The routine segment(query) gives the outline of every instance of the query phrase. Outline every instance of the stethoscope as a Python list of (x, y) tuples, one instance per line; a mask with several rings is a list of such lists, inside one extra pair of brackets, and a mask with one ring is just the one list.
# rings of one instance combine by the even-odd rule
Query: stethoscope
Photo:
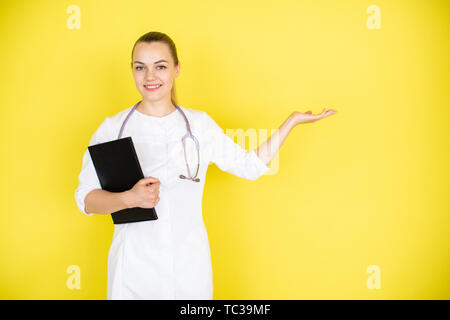
[[(199, 143), (195, 136), (193, 135), (191, 131), (189, 122), (186, 116), (182, 110), (177, 104), (172, 101), (173, 105), (180, 111), (185, 120), (186, 126), (188, 132), (182, 138), (185, 160), (187, 171), (189, 176), (187, 177), (181, 174), (179, 176), (180, 179), (184, 179), (191, 180), (195, 182), (199, 182), (201, 180), (197, 176), (199, 169), (200, 162), (199, 155)], [(194, 176), (191, 175), (190, 169), (188, 163), (186, 152), (186, 144), (185, 142), (187, 138), (191, 138), (194, 142), (197, 150), (197, 159), (198, 159), (196, 171)], [(121, 136), (126, 123), (131, 115), (142, 101), (142, 99), (132, 108), (123, 122), (119, 133), (118, 140)]]

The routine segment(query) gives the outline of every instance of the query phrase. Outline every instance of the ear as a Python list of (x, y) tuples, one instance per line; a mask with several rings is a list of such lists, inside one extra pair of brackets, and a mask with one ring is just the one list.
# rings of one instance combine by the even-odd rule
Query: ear
[(179, 60), (177, 67), (176, 65), (175, 78), (177, 78), (179, 76), (180, 72), (181, 63)]

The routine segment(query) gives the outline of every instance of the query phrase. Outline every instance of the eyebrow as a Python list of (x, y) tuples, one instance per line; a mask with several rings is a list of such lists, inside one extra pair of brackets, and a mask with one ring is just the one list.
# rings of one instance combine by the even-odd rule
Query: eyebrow
[[(164, 60), (159, 60), (153, 63), (156, 64), (160, 62), (167, 62), (168, 64), (168, 61)], [(136, 63), (145, 64), (145, 63), (138, 61), (133, 62)]]

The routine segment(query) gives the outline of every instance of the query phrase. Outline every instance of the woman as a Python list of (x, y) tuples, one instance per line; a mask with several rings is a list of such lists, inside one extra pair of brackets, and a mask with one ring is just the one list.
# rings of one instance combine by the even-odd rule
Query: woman
[[(181, 71), (174, 43), (165, 33), (149, 32), (137, 40), (133, 48), (131, 65), (136, 86), (143, 98), (139, 103), (105, 119), (91, 138), (89, 145), (115, 140), (121, 130), (122, 137), (131, 136), (145, 177), (136, 183), (133, 188), (124, 192), (115, 193), (102, 190), (88, 151), (84, 154), (82, 168), (75, 196), (79, 210), (87, 215), (109, 213), (132, 207), (155, 208), (159, 219), (147, 221), (114, 225), (114, 232), (108, 258), (107, 299), (212, 299), (213, 294), (210, 249), (207, 235), (202, 216), (202, 197), (207, 167), (211, 161), (222, 170), (246, 179), (255, 180), (270, 169), (269, 164), (292, 128), (300, 123), (313, 122), (335, 113), (335, 110), (324, 111), (319, 115), (314, 115), (309, 111), (305, 113), (293, 112), (275, 133), (255, 151), (247, 152), (226, 135), (221, 128), (206, 112), (178, 106), (176, 102), (174, 81)], [(187, 127), (183, 113), (187, 118), (191, 132), (197, 138), (199, 145), (199, 154), (191, 139), (186, 140), (186, 149), (183, 148), (182, 138), (186, 133)], [(127, 126), (121, 129), (125, 121)]]

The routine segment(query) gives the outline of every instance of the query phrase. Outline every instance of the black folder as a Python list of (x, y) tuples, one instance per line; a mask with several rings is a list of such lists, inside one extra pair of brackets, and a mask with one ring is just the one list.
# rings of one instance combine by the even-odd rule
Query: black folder
[[(90, 155), (99, 179), (102, 189), (111, 192), (122, 192), (131, 189), (138, 181), (144, 177), (134, 146), (131, 136), (94, 145), (88, 147)], [(111, 213), (114, 224), (118, 224), (145, 221), (158, 219), (155, 208), (149, 208), (133, 207)]]

